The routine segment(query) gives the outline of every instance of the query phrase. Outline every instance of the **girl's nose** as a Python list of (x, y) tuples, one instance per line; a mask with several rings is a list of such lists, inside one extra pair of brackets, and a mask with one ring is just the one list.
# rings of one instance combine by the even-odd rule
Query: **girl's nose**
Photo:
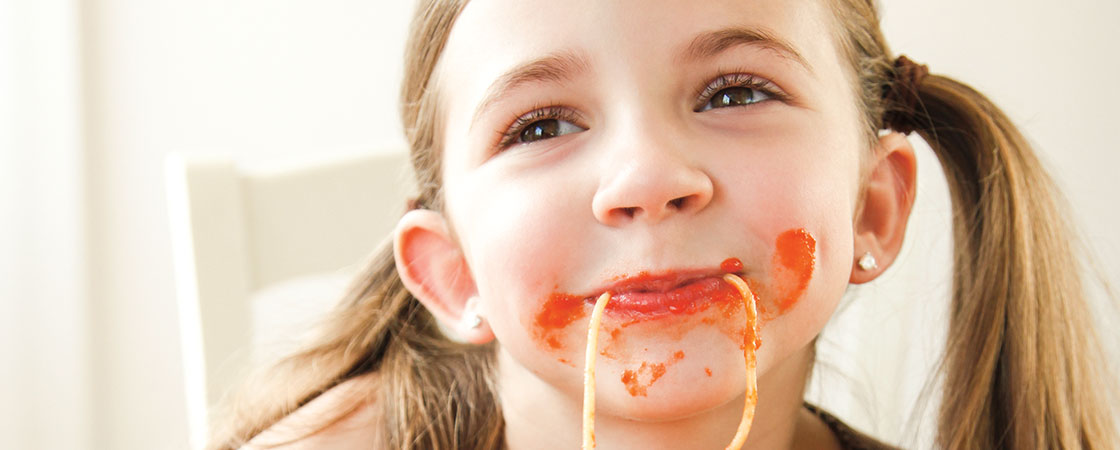
[(668, 149), (645, 146), (641, 151), (625, 152), (620, 159), (608, 164), (592, 203), (594, 215), (600, 222), (609, 226), (620, 226), (636, 221), (651, 223), (660, 222), (678, 214), (691, 214), (706, 208), (713, 195), (713, 182), (707, 174), (683, 155)]

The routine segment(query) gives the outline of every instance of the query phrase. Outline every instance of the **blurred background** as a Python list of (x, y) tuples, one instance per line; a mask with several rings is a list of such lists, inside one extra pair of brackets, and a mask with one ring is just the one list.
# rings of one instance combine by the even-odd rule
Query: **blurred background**
[[(225, 155), (237, 159), (282, 159), (337, 152), (375, 152), (404, 148), (395, 100), (402, 69), (401, 54), (414, 1), (300, 0), (0, 0), (0, 400), (0, 449), (186, 449), (188, 436), (163, 163), (168, 153)], [(965, 1), (883, 0), (884, 28), (894, 50), (973, 85), (1002, 105), (1036, 145), (1068, 197), (1081, 239), (1095, 265), (1085, 273), (1120, 284), (1120, 132), (1120, 89), (1115, 79), (1120, 70), (1120, 2), (1101, 0), (1015, 0)], [(930, 156), (922, 155), (922, 193), (903, 259), (881, 282), (861, 290), (843, 315), (852, 316), (866, 296), (882, 302), (919, 301), (937, 306), (947, 284), (947, 216), (944, 210), (944, 185)], [(1108, 322), (1101, 331), (1116, 372), (1120, 353), (1115, 304), (1097, 281), (1089, 291)], [(838, 319), (827, 342), (854, 342), (857, 328)], [(879, 316), (862, 314), (855, 324), (891, 320), (890, 308)], [(884, 394), (855, 393), (860, 404), (876, 404)], [(852, 418), (853, 423), (875, 428), (874, 419)], [(868, 368), (839, 368), (861, 377)], [(898, 431), (879, 430), (901, 440)]]

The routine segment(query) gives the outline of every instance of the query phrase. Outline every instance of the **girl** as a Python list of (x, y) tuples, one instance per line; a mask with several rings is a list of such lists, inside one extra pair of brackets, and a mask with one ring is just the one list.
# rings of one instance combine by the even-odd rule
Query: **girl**
[(915, 190), (915, 156), (904, 134), (916, 131), (933, 146), (945, 168), (954, 202), (955, 269), (937, 442), (947, 448), (1101, 448), (1113, 440), (1093, 333), (1051, 184), (1023, 138), (996, 107), (970, 88), (889, 53), (870, 0), (575, 1), (560, 5), (536, 0), (430, 0), (419, 6), (407, 51), (402, 113), (422, 193), (396, 229), (393, 248), (382, 252), (328, 324), (319, 342), (282, 362), (214, 440), (215, 449), (277, 445), (370, 448), (573, 448), (579, 447), (583, 352), (593, 299), (606, 291), (614, 297), (601, 322), (596, 439), (602, 448), (723, 448), (735, 433), (748, 389), (743, 366), (746, 312), (720, 276), (728, 271), (747, 279), (757, 298), (761, 323), (755, 419), (745, 448), (874, 448), (883, 446), (802, 401), (817, 337), (848, 286), (876, 279), (898, 255)]

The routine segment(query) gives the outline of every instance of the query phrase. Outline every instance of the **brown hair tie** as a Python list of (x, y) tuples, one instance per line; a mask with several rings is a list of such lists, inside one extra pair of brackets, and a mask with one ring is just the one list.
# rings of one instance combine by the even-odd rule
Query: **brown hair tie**
[(919, 94), (919, 87), (929, 73), (928, 67), (914, 62), (905, 56), (900, 56), (894, 62), (893, 69), (889, 75), (888, 84), (884, 87), (883, 98), (885, 109), (883, 117), (884, 125), (896, 131), (907, 134), (918, 128), (916, 121), (916, 113), (921, 102)]

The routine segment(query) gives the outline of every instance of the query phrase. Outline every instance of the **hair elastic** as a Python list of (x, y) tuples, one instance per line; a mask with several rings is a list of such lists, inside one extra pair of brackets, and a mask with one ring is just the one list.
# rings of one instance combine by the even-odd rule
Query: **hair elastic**
[(921, 103), (919, 88), (929, 73), (928, 66), (916, 63), (905, 56), (900, 56), (894, 61), (893, 68), (888, 75), (888, 83), (884, 87), (882, 95), (884, 106), (883, 122), (885, 126), (896, 131), (906, 134), (918, 129), (916, 113)]

